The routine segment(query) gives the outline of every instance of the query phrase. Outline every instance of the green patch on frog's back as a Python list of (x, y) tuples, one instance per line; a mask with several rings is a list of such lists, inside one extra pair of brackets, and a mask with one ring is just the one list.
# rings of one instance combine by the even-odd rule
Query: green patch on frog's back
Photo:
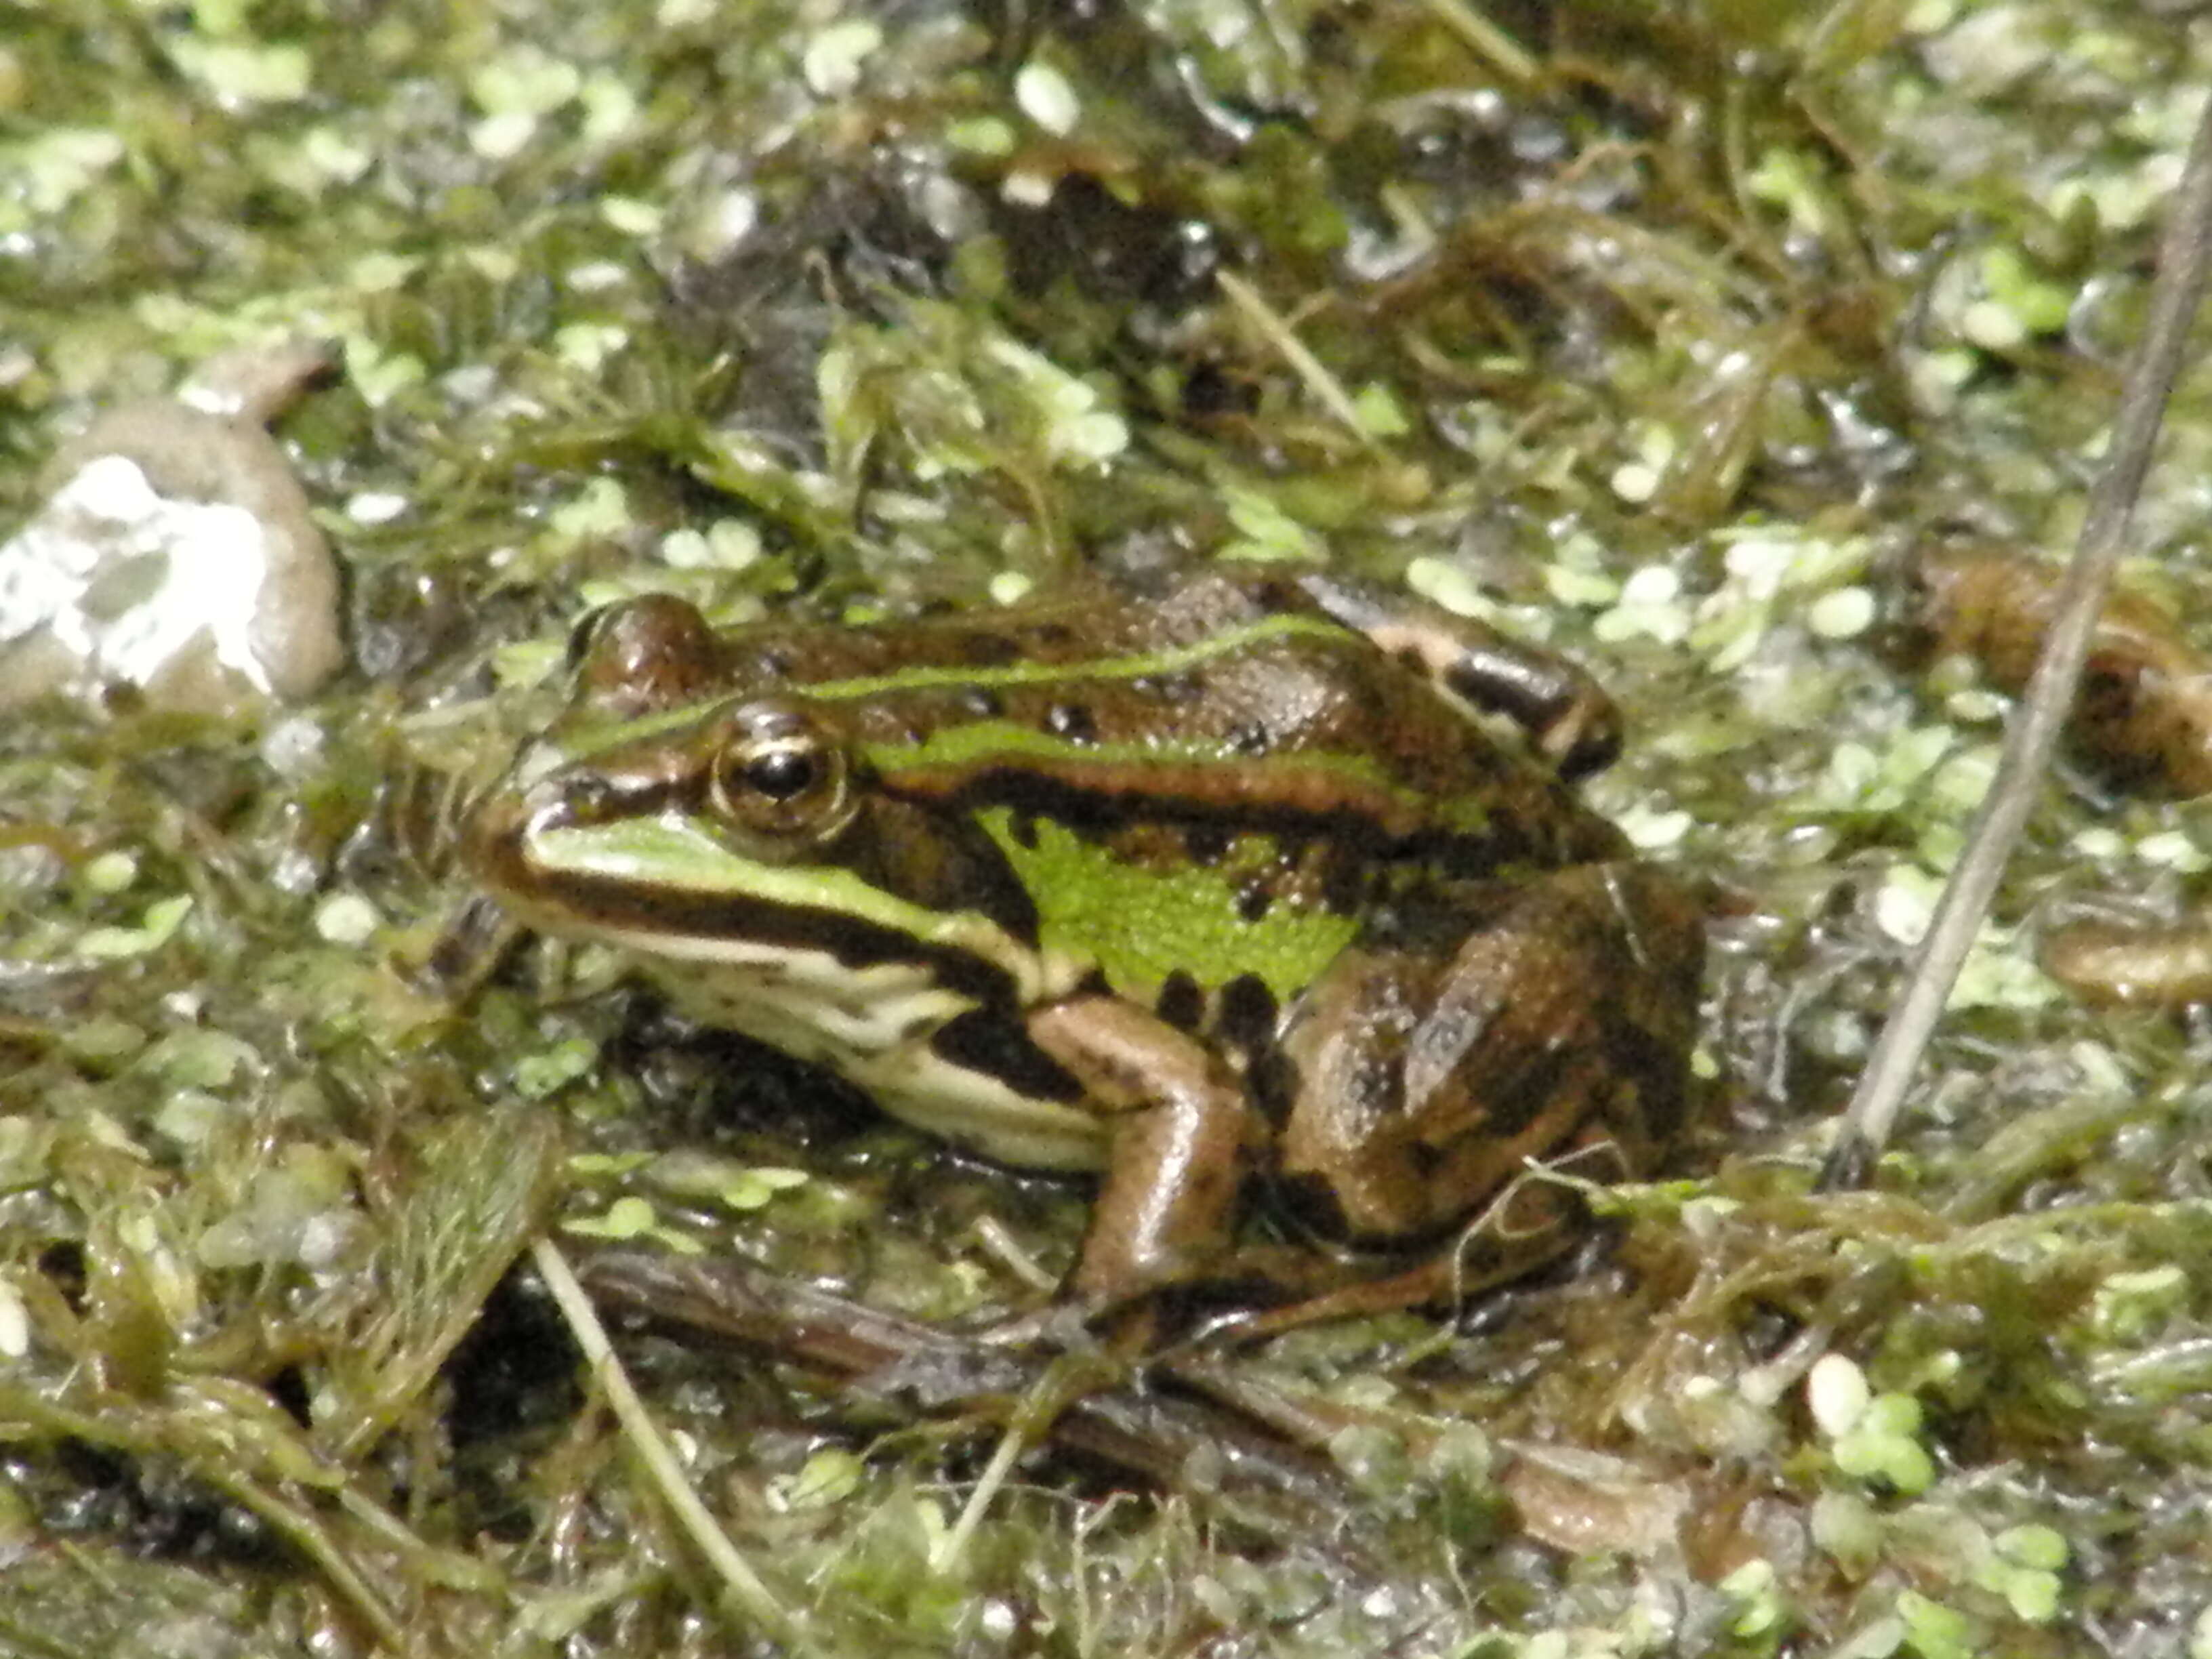
[(1257, 976), (1283, 1004), (1321, 975), (1358, 932), (1359, 918), (1319, 903), (1273, 905), (1259, 919), (1248, 914), (1249, 894), (1281, 861), (1281, 851), (1272, 836), (1251, 833), (1235, 837), (1220, 860), (1155, 868), (1120, 856), (1112, 848), (1049, 818), (1018, 823), (1012, 808), (993, 806), (977, 817), (1036, 902), (1040, 944), (1048, 951), (1095, 963), (1115, 993), (1151, 1005), (1172, 975), (1184, 974), (1206, 989), (1217, 989), (1247, 974)]

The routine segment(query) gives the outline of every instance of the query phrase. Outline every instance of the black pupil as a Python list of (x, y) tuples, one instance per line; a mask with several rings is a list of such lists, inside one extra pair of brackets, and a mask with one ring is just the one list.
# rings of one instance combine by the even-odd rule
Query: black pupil
[(747, 786), (757, 793), (777, 800), (787, 800), (803, 793), (816, 782), (818, 774), (816, 757), (807, 751), (783, 749), (767, 751), (746, 762), (743, 775)]

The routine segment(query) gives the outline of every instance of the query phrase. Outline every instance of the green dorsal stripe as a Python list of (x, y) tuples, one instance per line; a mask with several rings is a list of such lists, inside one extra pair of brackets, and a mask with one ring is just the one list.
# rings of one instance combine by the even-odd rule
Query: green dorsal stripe
[(1477, 800), (1441, 801), (1395, 781), (1375, 757), (1357, 751), (1311, 750), (1224, 761), (1218, 743), (1159, 738), (1139, 742), (1072, 742), (1012, 721), (977, 720), (943, 728), (917, 743), (864, 744), (861, 757), (894, 792), (918, 797), (948, 795), (994, 767), (1032, 770), (1071, 790), (1099, 795), (1171, 798), (1230, 811), (1254, 803), (1270, 810), (1357, 815), (1386, 835), (1402, 836), (1439, 826), (1460, 834), (1479, 834), (1488, 825), (1488, 813)]
[(1327, 618), (1300, 615), (1271, 616), (1189, 645), (1124, 656), (1064, 662), (1024, 660), (997, 665), (931, 665), (897, 669), (882, 675), (792, 685), (787, 688), (759, 687), (623, 722), (571, 732), (562, 737), (562, 750), (570, 760), (682, 728), (718, 710), (785, 689), (796, 696), (823, 702), (848, 702), (925, 687), (995, 689), (1060, 682), (1129, 679), (1185, 672), (1236, 652), (1279, 640), (1303, 638), (1340, 641), (1349, 637), (1346, 629)]

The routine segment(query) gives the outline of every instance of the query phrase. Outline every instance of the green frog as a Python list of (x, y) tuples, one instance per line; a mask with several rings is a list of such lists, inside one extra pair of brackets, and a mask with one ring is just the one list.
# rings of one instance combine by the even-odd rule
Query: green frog
[(1488, 1206), (1494, 1236), (1534, 1260), (1571, 1234), (1559, 1185), (1520, 1179), (1538, 1159), (1575, 1164), (1598, 1180), (1646, 1168), (1682, 1119), (1704, 948), (1698, 907), (1570, 787), (1618, 748), (1613, 707), (1579, 670), (1451, 614), (1317, 574), (1188, 576), (1140, 592), (1091, 584), (1005, 609), (848, 626), (778, 622), (717, 632), (688, 602), (656, 595), (610, 607), (579, 629), (572, 702), (470, 818), (466, 860), (500, 905), (525, 925), (630, 952), (687, 1014), (835, 1069), (909, 1124), (1019, 1169), (1103, 1171), (1103, 1184), (1066, 1294), (1093, 1314), (1299, 1252), (1237, 1242), (1242, 1200), (1270, 1188), (1311, 1227), (1351, 1247), (1414, 1247)]

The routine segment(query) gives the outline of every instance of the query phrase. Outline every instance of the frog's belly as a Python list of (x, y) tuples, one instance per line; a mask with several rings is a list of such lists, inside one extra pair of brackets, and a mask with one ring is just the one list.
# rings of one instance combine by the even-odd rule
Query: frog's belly
[(947, 1021), (975, 1006), (972, 1000), (945, 988), (924, 967), (893, 962), (856, 969), (824, 952), (763, 948), (757, 956), (726, 941), (701, 941), (697, 961), (671, 961), (667, 940), (652, 944), (653, 975), (683, 1012), (703, 1024), (733, 1030), (801, 1060), (829, 1066), (865, 1091), (885, 1110), (923, 1131), (1014, 1167), (1065, 1170), (1099, 1169), (1104, 1165), (1108, 1140), (1100, 1119), (1080, 1108), (1015, 1091), (994, 1075), (948, 1061), (933, 1048), (930, 1039)]

